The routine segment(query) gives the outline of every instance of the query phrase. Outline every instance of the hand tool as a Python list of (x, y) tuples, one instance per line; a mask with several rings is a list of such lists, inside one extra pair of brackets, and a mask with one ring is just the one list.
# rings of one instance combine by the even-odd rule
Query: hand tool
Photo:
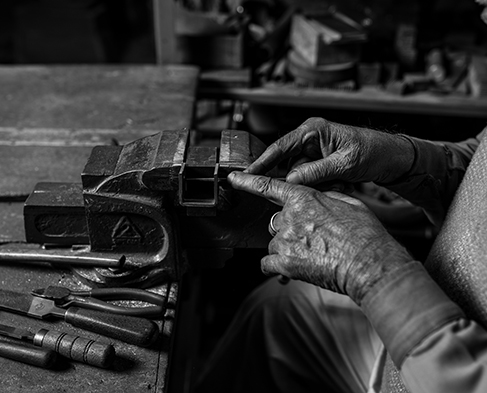
[(6, 358), (46, 369), (52, 368), (57, 359), (57, 353), (51, 350), (47, 349), (30, 346), (21, 343), (17, 343), (0, 340), (0, 356)]
[(159, 330), (156, 323), (148, 319), (113, 314), (94, 310), (84, 309), (77, 307), (70, 307), (66, 309), (62, 309), (56, 306), (53, 300), (42, 298), (28, 294), (5, 290), (0, 290), (0, 309), (7, 311), (40, 319), (51, 317), (62, 319), (73, 326), (140, 346), (149, 346), (154, 342), (158, 335)]
[[(106, 344), (98, 342), (78, 336), (71, 335), (53, 330), (41, 329), (34, 333), (30, 331), (18, 328), (0, 324), (0, 335), (9, 337), (33, 343), (36, 347), (40, 347), (48, 351), (52, 351), (72, 360), (85, 363), (96, 367), (107, 368), (111, 366), (115, 357), (115, 348), (110, 344)], [(35, 360), (38, 356), (36, 352), (37, 348), (32, 348), (32, 358)]]
[[(32, 291), (32, 295), (48, 299), (53, 300), (58, 307), (65, 308), (76, 306), (77, 307), (109, 312), (122, 315), (148, 318), (153, 319), (162, 319), (164, 308), (166, 305), (166, 297), (144, 290), (136, 288), (96, 288), (88, 290), (72, 290), (68, 288), (59, 286), (50, 286), (46, 288), (36, 289)], [(140, 301), (153, 304), (155, 306), (135, 307), (129, 307), (119, 306), (102, 301), (101, 299), (114, 300), (123, 300)]]
[(125, 261), (125, 255), (110, 255), (99, 253), (91, 252), (88, 246), (73, 248), (62, 248), (46, 249), (36, 244), (18, 243), (0, 244), (0, 262), (4, 261), (24, 263), (40, 263), (45, 262), (58, 265), (85, 266), (92, 266), (110, 268), (121, 268)]
[(64, 246), (85, 245), (91, 252), (116, 258), (122, 254), (127, 258), (121, 269), (70, 267), (76, 276), (91, 287), (137, 287), (146, 288), (164, 281), (178, 281), (191, 263), (201, 267), (221, 267), (237, 248), (267, 248), (270, 237), (266, 230), (268, 220), (277, 207), (267, 200), (232, 188), (226, 181), (227, 174), (235, 170), (245, 170), (265, 149), (265, 145), (254, 136), (244, 131), (228, 130), (221, 132), (220, 147), (197, 145), (187, 129), (163, 131), (134, 141), (122, 146), (98, 146), (93, 149), (81, 176), (81, 183), (38, 183), (24, 204), (24, 219), (26, 239), (28, 243)]

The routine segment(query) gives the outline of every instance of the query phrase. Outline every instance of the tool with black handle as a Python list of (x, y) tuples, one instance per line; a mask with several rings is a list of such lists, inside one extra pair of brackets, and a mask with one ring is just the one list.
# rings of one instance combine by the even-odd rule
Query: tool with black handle
[(158, 325), (151, 320), (142, 318), (120, 315), (75, 307), (70, 307), (66, 309), (62, 309), (56, 306), (54, 301), (52, 300), (7, 290), (0, 290), (0, 309), (11, 312), (40, 319), (51, 317), (63, 319), (73, 326), (106, 336), (111, 337), (132, 344), (145, 347), (151, 345), (157, 338), (159, 331)]
[(48, 369), (53, 367), (57, 359), (57, 353), (48, 349), (26, 345), (22, 343), (18, 343), (0, 340), (0, 357), (2, 357), (39, 367)]
[(106, 344), (85, 338), (53, 330), (41, 329), (34, 333), (30, 331), (1, 324), (0, 325), (0, 335), (6, 336), (35, 344), (31, 351), (24, 354), (29, 358), (36, 359), (41, 355), (36, 351), (38, 346), (46, 350), (53, 351), (69, 359), (102, 368), (109, 368), (112, 364), (115, 357), (115, 348), (110, 344)]
[[(65, 309), (73, 306), (128, 316), (133, 316), (154, 319), (162, 319), (164, 314), (164, 309), (168, 306), (166, 297), (149, 291), (137, 288), (95, 288), (88, 290), (73, 290), (69, 288), (60, 286), (49, 286), (45, 288), (34, 289), (31, 294), (38, 297), (53, 300), (58, 307)], [(125, 307), (112, 304), (101, 299), (140, 301), (151, 304), (150, 306), (138, 307)]]

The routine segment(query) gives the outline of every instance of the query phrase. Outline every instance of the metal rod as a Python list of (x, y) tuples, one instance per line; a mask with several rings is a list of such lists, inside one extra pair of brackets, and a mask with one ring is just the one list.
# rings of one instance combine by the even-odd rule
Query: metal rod
[(87, 247), (81, 250), (64, 249), (60, 248), (47, 250), (40, 247), (38, 244), (36, 249), (32, 245), (24, 244), (9, 244), (0, 246), (0, 262), (4, 261), (24, 263), (47, 263), (67, 265), (106, 267), (111, 267), (120, 268), (125, 262), (125, 256), (120, 254), (116, 255), (110, 255), (106, 253), (91, 252)]

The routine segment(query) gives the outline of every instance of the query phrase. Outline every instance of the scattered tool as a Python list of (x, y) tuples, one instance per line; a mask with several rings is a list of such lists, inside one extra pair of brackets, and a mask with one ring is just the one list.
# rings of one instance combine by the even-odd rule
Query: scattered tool
[[(50, 286), (46, 288), (37, 289), (31, 292), (33, 295), (47, 299), (53, 300), (57, 307), (66, 308), (75, 306), (77, 307), (101, 311), (109, 312), (122, 315), (155, 319), (161, 319), (163, 315), (163, 311), (166, 304), (166, 299), (165, 297), (149, 291), (136, 288), (98, 288), (87, 290), (70, 290), (69, 288), (58, 286)], [(99, 299), (116, 300), (136, 300), (154, 304), (154, 306), (140, 307), (127, 307), (114, 305)]]
[(26, 263), (40, 263), (45, 262), (58, 265), (85, 266), (111, 268), (121, 268), (125, 262), (125, 256), (121, 255), (112, 255), (105, 253), (101, 253), (91, 252), (88, 246), (76, 248), (61, 248), (47, 249), (37, 244), (17, 243), (0, 245), (0, 261), (4, 261)]
[(7, 311), (40, 319), (51, 317), (62, 319), (73, 326), (87, 330), (132, 344), (140, 346), (149, 346), (155, 341), (158, 335), (159, 329), (157, 324), (149, 319), (120, 315), (75, 307), (69, 307), (66, 309), (58, 308), (53, 300), (43, 298), (27, 294), (5, 290), (0, 290), (0, 309)]
[(0, 356), (6, 358), (46, 369), (52, 368), (56, 362), (57, 358), (57, 353), (52, 350), (30, 346), (20, 343), (16, 343), (0, 340)]
[[(110, 344), (106, 344), (78, 336), (71, 335), (53, 330), (41, 329), (34, 333), (30, 331), (18, 328), (0, 324), (0, 335), (9, 337), (33, 343), (37, 347), (43, 348), (45, 352), (49, 351), (53, 351), (69, 359), (102, 368), (107, 368), (111, 366), (115, 357), (115, 348)], [(34, 347), (29, 351), (27, 346), (23, 356), (34, 361), (40, 357), (40, 352)], [(15, 352), (12, 347), (11, 351)], [(47, 353), (44, 357), (48, 357)]]

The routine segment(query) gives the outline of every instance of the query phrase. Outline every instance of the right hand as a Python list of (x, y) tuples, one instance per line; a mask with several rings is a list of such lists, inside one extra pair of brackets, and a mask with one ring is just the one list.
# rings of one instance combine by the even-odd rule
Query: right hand
[(333, 123), (321, 118), (310, 118), (297, 128), (270, 145), (262, 155), (245, 170), (246, 173), (264, 175), (285, 159), (292, 159), (293, 163), (292, 170), (287, 174), (286, 181), (290, 183), (307, 185), (311, 186), (328, 181), (342, 181), (352, 183), (372, 181), (378, 183), (386, 184), (392, 182), (408, 171), (412, 166), (415, 154), (412, 144), (404, 137), (374, 130)]
[(232, 172), (227, 179), (235, 189), (242, 190), (267, 199), (284, 207), (274, 220), (276, 233), (269, 245), (269, 255), (262, 259), (261, 266), (265, 274), (281, 274), (289, 278), (300, 280), (350, 296), (359, 306), (367, 292), (381, 280), (390, 271), (400, 268), (413, 260), (407, 252), (386, 230), (371, 211), (359, 200), (337, 192), (319, 192), (312, 188), (288, 183), (266, 177), (237, 172)]

